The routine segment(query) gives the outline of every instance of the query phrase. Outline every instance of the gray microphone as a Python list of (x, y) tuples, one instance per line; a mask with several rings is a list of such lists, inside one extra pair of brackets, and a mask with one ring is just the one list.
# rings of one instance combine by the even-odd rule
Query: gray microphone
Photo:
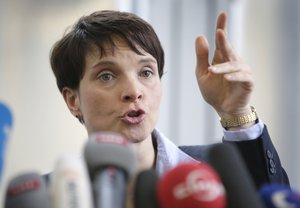
[(94, 199), (96, 208), (125, 208), (127, 183), (130, 176), (134, 174), (136, 170), (136, 156), (133, 150), (132, 144), (125, 138), (121, 135), (113, 132), (97, 132), (90, 136), (84, 148), (84, 155), (92, 183)]
[(46, 183), (44, 179), (41, 175), (34, 172), (28, 172), (30, 173), (21, 174), (11, 179), (6, 190), (5, 201), (5, 208), (50, 208), (51, 204), (50, 203), (49, 193), (47, 189)]
[(241, 156), (236, 147), (233, 144), (224, 143), (220, 144), (216, 144), (212, 146), (208, 153), (208, 161), (218, 173), (225, 187), (227, 195), (228, 208), (263, 208), (264, 206), (257, 194), (254, 183)]

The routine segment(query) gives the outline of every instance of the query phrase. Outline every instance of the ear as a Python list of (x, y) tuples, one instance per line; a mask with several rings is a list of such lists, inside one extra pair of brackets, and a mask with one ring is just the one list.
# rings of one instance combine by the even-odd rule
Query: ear
[(77, 90), (72, 89), (68, 87), (64, 87), (62, 91), (62, 94), (65, 101), (70, 111), (75, 117), (77, 116), (81, 116), (80, 105), (79, 95)]

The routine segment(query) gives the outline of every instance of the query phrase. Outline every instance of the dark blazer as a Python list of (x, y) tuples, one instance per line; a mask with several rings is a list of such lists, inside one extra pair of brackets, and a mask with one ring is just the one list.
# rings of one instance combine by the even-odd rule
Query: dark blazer
[[(265, 125), (263, 132), (260, 137), (254, 140), (245, 141), (237, 142), (227, 142), (235, 145), (239, 151), (252, 177), (257, 189), (259, 189), (263, 184), (268, 183), (278, 183), (289, 184), (289, 180), (287, 175), (285, 171), (282, 167), (278, 154), (271, 140)], [(208, 161), (207, 153), (212, 145), (194, 145), (192, 146), (180, 146), (179, 148), (186, 153), (192, 157), (197, 160)]]

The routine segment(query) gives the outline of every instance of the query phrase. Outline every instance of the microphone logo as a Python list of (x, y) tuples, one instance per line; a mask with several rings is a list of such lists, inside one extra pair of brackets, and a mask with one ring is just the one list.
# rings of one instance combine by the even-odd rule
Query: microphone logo
[(79, 196), (77, 196), (78, 190), (77, 184), (75, 182), (71, 181), (70, 182), (66, 184), (66, 187), (69, 194), (68, 197), (69, 197), (68, 199), (68, 203), (70, 207), (75, 207), (73, 208), (79, 207), (79, 205), (78, 200), (77, 200)]
[(94, 140), (98, 143), (108, 143), (115, 144), (119, 145), (126, 146), (128, 145), (128, 141), (122, 136), (116, 133), (110, 132), (101, 132), (101, 134), (94, 133)]
[(19, 184), (16, 184), (16, 185), (9, 188), (7, 192), (7, 195), (11, 197), (15, 196), (21, 193), (30, 191), (37, 190), (41, 185), (39, 180), (33, 179), (34, 180), (29, 180)]
[(192, 197), (198, 200), (203, 202), (206, 201), (206, 202), (213, 201), (220, 197), (221, 196), (223, 196), (225, 192), (224, 188), (221, 183), (214, 178), (211, 177), (211, 173), (204, 169), (200, 171), (196, 169), (192, 171), (186, 176), (185, 181), (175, 186), (173, 190), (174, 197), (180, 200), (190, 197)]

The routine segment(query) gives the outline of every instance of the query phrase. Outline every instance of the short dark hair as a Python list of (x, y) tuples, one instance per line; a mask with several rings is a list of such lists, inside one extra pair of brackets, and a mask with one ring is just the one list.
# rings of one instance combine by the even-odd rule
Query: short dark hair
[(150, 54), (155, 58), (158, 64), (158, 70), (160, 78), (162, 77), (164, 65), (164, 52), (158, 37), (151, 25), (139, 17), (132, 13), (108, 10), (102, 10), (80, 18), (77, 23), (74, 24), (70, 31), (65, 34), (60, 40), (56, 42), (51, 50), (50, 59), (51, 67), (55, 75), (58, 88), (62, 92), (63, 88), (67, 86), (73, 89), (78, 89), (80, 81), (83, 77), (84, 73), (85, 59), (88, 52), (94, 46), (98, 47), (101, 55), (105, 55), (105, 46), (109, 45), (114, 48), (116, 39), (120, 39), (126, 42), (130, 48), (138, 54), (142, 54), (141, 49)]

